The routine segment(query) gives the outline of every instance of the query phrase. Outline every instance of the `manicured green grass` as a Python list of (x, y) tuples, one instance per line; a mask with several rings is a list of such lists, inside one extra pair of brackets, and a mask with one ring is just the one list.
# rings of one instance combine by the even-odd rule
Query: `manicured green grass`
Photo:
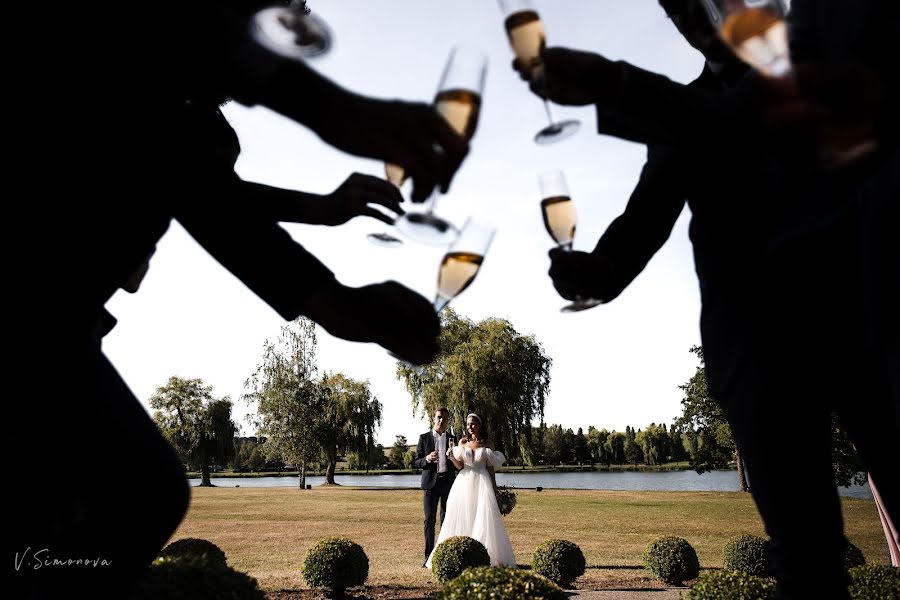
[[(368, 584), (433, 588), (436, 582), (430, 572), (422, 569), (422, 493), (416, 490), (360, 489), (341, 487), (315, 488), (310, 491), (280, 488), (194, 488), (190, 511), (173, 538), (196, 537), (212, 540), (227, 553), (229, 564), (256, 577), (264, 588), (271, 590), (304, 588), (299, 569), (307, 550), (320, 538), (337, 535), (350, 538), (363, 546), (371, 562)], [(518, 506), (505, 520), (519, 564), (528, 565), (535, 546), (550, 538), (564, 538), (579, 544), (587, 558), (588, 570), (574, 585), (582, 590), (609, 587), (663, 587), (641, 568), (641, 554), (648, 543), (665, 534), (684, 537), (696, 548), (702, 567), (722, 567), (721, 549), (730, 538), (745, 532), (764, 536), (760, 519), (749, 494), (736, 492), (654, 492), (558, 490), (518, 490)], [(848, 538), (862, 549), (868, 562), (888, 564), (887, 550), (873, 501), (842, 499)]]

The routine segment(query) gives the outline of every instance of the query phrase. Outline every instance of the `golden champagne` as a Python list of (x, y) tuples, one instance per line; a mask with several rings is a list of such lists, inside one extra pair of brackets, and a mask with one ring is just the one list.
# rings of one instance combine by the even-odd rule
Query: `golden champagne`
[(532, 10), (525, 10), (509, 15), (505, 21), (505, 26), (511, 46), (518, 60), (525, 66), (533, 66), (540, 63), (540, 51), (545, 39), (544, 29), (538, 13)]
[(461, 89), (449, 89), (438, 92), (433, 103), (436, 109), (453, 128), (458, 134), (468, 140), (474, 135), (477, 125), (480, 112), (480, 96), (472, 91)]
[(404, 168), (398, 165), (389, 163), (385, 163), (385, 172), (387, 180), (398, 188), (400, 188), (406, 179), (406, 173)]
[(574, 202), (567, 196), (554, 196), (544, 199), (541, 203), (544, 225), (549, 234), (560, 246), (571, 247), (574, 238), (576, 227), (576, 215)]
[(466, 289), (474, 279), (483, 261), (482, 255), (465, 252), (448, 252), (443, 259), (439, 270), (437, 296), (448, 301)]
[(779, 12), (771, 8), (762, 7), (752, 8), (729, 14), (724, 20), (720, 29), (720, 36), (732, 49), (739, 58), (762, 73), (769, 76), (782, 76), (790, 70), (790, 63), (787, 30), (784, 20)]

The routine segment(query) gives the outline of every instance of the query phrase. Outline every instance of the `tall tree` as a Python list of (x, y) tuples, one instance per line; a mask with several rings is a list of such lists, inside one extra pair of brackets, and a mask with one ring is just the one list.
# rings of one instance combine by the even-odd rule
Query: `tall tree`
[(564, 446), (565, 446), (564, 431), (559, 424), (554, 424), (547, 427), (544, 432), (543, 439), (543, 444), (544, 458), (548, 464), (558, 464), (562, 463), (565, 457)]
[(626, 460), (624, 452), (626, 437), (622, 432), (612, 431), (608, 436), (605, 443), (605, 448), (611, 463), (616, 464), (624, 464)]
[(579, 427), (574, 439), (574, 445), (573, 452), (575, 460), (580, 464), (593, 463), (592, 459), (586, 436), (585, 436), (581, 427)]
[(402, 435), (397, 435), (394, 443), (391, 448), (389, 455), (389, 462), (396, 468), (404, 468), (404, 459), (409, 449), (407, 438)]
[(836, 485), (846, 487), (852, 484), (861, 485), (867, 481), (867, 475), (864, 463), (842, 427), (837, 416), (832, 413), (832, 460)]
[(372, 394), (367, 382), (354, 381), (341, 373), (335, 373), (323, 378), (322, 383), (324, 394), (322, 410), (317, 419), (317, 437), (321, 445), (323, 457), (326, 461), (326, 483), (334, 484), (334, 476), (338, 454), (353, 452), (365, 456), (374, 445), (375, 428), (381, 423), (382, 413), (382, 405)]
[(302, 490), (306, 488), (306, 468), (322, 455), (321, 445), (317, 437), (317, 426), (325, 401), (325, 389), (317, 380), (315, 323), (302, 317), (281, 329), (281, 336), (274, 342), (264, 342), (262, 362), (244, 385), (250, 392), (243, 397), (249, 402), (257, 404), (257, 413), (254, 423), (259, 434), (267, 436), (267, 442), (261, 446), (268, 458), (278, 458), (296, 465), (300, 474), (299, 483)]
[(210, 467), (211, 463), (226, 464), (235, 457), (234, 437), (237, 428), (231, 417), (232, 404), (229, 399), (215, 399), (212, 395), (212, 386), (204, 386), (201, 379), (184, 379), (172, 375), (165, 385), (158, 387), (155, 394), (150, 398), (150, 405), (154, 410), (154, 419), (165, 436), (184, 460), (201, 473), (201, 486), (211, 486)]
[(610, 433), (605, 429), (599, 430), (589, 425), (587, 437), (588, 445), (591, 455), (591, 463), (604, 463), (608, 465), (612, 462), (606, 450), (606, 442)]
[(491, 318), (475, 323), (459, 316), (450, 308), (441, 313), (442, 329), (439, 341), (441, 350), (433, 363), (420, 372), (398, 363), (397, 377), (403, 381), (412, 398), (413, 413), (420, 409), (423, 414), (431, 414), (438, 407), (447, 406), (451, 413), (451, 424), (456, 431), (463, 431), (465, 416), (470, 412), (478, 413), (495, 445), (513, 460), (521, 459), (531, 464), (531, 422), (543, 418), (546, 395), (549, 389), (551, 360), (533, 336), (522, 335), (506, 320)]

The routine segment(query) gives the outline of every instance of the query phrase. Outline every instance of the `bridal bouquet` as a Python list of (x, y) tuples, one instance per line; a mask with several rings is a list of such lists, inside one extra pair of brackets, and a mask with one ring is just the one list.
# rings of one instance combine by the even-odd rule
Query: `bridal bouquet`
[(517, 494), (506, 486), (498, 486), (497, 498), (500, 514), (505, 516), (512, 512), (517, 502)]

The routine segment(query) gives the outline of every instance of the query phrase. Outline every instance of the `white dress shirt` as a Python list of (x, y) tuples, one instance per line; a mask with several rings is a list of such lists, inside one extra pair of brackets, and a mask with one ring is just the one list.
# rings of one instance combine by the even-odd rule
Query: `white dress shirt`
[(434, 430), (432, 430), (435, 445), (435, 449), (438, 455), (437, 465), (437, 472), (440, 473), (446, 472), (447, 468), (447, 460), (446, 456), (447, 448), (448, 436), (446, 432), (439, 434)]

